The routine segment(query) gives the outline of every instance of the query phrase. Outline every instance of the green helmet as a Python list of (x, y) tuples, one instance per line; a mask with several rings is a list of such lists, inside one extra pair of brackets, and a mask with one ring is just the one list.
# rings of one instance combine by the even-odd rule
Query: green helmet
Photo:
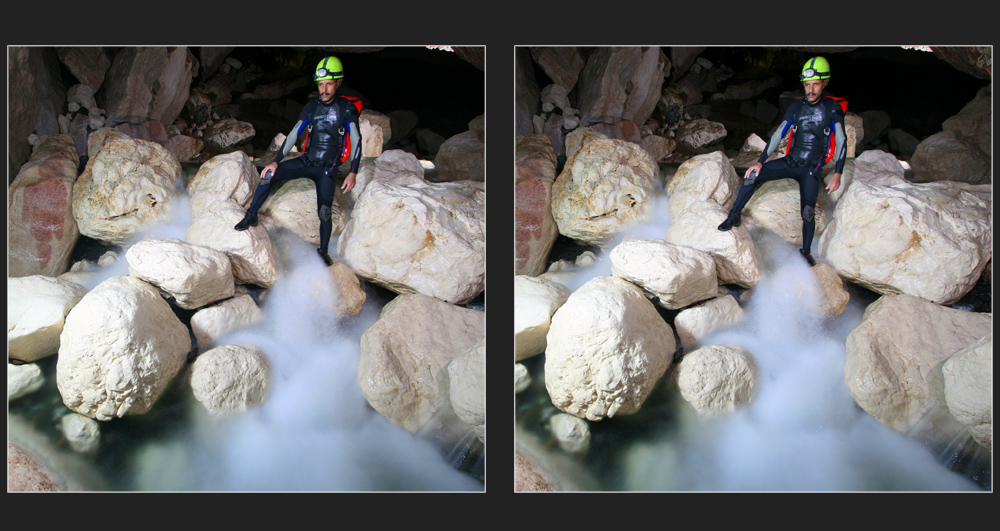
[(336, 79), (340, 79), (344, 77), (342, 62), (336, 56), (329, 56), (320, 61), (316, 68), (314, 75), (314, 81), (317, 82), (324, 80)]
[(800, 81), (804, 82), (810, 80), (824, 80), (830, 78), (830, 69), (828, 61), (824, 57), (816, 56), (807, 61), (803, 67), (800, 77)]

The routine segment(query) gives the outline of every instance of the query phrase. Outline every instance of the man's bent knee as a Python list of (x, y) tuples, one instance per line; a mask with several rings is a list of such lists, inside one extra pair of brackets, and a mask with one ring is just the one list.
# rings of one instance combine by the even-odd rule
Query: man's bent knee
[(802, 219), (807, 222), (812, 222), (814, 219), (814, 207), (810, 205), (806, 205), (803, 209), (801, 213), (802, 215)]
[(332, 210), (330, 206), (322, 206), (319, 211), (319, 216), (321, 220), (326, 221), (330, 221), (332, 217)]

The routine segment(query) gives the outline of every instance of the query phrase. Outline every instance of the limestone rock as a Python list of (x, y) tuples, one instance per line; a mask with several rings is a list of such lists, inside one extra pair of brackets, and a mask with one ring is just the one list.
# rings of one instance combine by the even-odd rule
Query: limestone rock
[(485, 181), (485, 145), (483, 136), (476, 131), (469, 130), (455, 135), (449, 138), (440, 146), (434, 159), (439, 180), (466, 180)]
[(638, 288), (618, 277), (595, 277), (574, 292), (553, 316), (548, 335), (545, 359), (545, 384), (554, 405), (564, 412), (594, 421), (619, 414), (629, 414), (637, 411), (656, 383), (671, 364), (676, 346), (672, 330)]
[(514, 338), (515, 346), (514, 361), (516, 362), (544, 352), (546, 347), (546, 336), (548, 332), (552, 315), (570, 296), (570, 289), (555, 282), (536, 277), (517, 275), (514, 279)]
[[(970, 312), (943, 307), (912, 295), (884, 295), (867, 308), (860, 324), (847, 336), (846, 348), (845, 380), (857, 404), (880, 422), (901, 433), (906, 433), (936, 408), (946, 406), (941, 364), (955, 353), (991, 332), (993, 315)], [(940, 440), (950, 440), (956, 433), (946, 424), (937, 423), (936, 419), (930, 425)]]
[(761, 273), (754, 245), (746, 223), (729, 231), (719, 231), (717, 227), (727, 216), (729, 210), (711, 201), (703, 201), (691, 206), (689, 210), (677, 217), (668, 229), (665, 240), (669, 243), (694, 248), (708, 253), (715, 258), (717, 278), (720, 284), (735, 284), (745, 287), (753, 287), (759, 282)]
[(817, 279), (821, 291), (820, 295), (820, 299), (817, 304), (817, 311), (822, 315), (826, 317), (833, 317), (842, 314), (846, 308), (851, 296), (844, 287), (844, 281), (832, 267), (819, 261), (817, 265), (811, 268)]
[(106, 72), (103, 92), (109, 127), (125, 122), (139, 124), (149, 118), (150, 108), (154, 93), (167, 62), (167, 47), (125, 47), (116, 53), (110, 67)]
[(515, 393), (520, 393), (527, 389), (530, 385), (532, 380), (525, 366), (520, 363), (514, 363), (514, 389)]
[(683, 398), (701, 414), (713, 414), (735, 411), (737, 407), (751, 404), (755, 396), (758, 377), (756, 364), (751, 354), (741, 347), (733, 345), (709, 345), (686, 353), (678, 364), (677, 371), (677, 384)]
[(204, 139), (208, 145), (223, 149), (232, 148), (245, 142), (252, 140), (256, 132), (252, 124), (232, 118), (225, 118), (212, 124), (205, 130)]
[(381, 155), (391, 138), (391, 120), (389, 116), (369, 109), (363, 109), (359, 119), (359, 130), (362, 140), (362, 149), (361, 153), (362, 157), (377, 157)]
[(980, 89), (975, 97), (955, 115), (945, 120), (942, 124), (943, 131), (954, 130), (966, 137), (974, 139), (982, 151), (988, 156), (992, 157), (992, 84)]
[(9, 402), (38, 390), (44, 385), (45, 379), (39, 366), (33, 363), (28, 363), (17, 365), (8, 363), (8, 380), (7, 389)]
[(481, 312), (452, 305), (423, 294), (399, 295), (383, 308), (380, 317), (361, 337), (361, 356), (358, 367), (358, 382), (367, 401), (378, 412), (398, 426), (412, 433), (420, 431), (437, 435), (443, 440), (456, 440), (465, 434), (468, 426), (458, 418), (450, 405), (447, 364), (476, 346), (485, 335), (485, 315)]
[(515, 275), (537, 275), (544, 272), (549, 253), (558, 235), (558, 228), (552, 214), (551, 202), (552, 196), (552, 186), (556, 176), (557, 159), (550, 140), (543, 135), (524, 135), (516, 137), (515, 158)]
[(60, 339), (60, 346), (57, 364), (57, 386), (66, 406), (79, 413), (100, 420), (147, 412), (170, 381), (181, 369), (191, 348), (189, 332), (154, 288), (135, 277), (112, 277), (95, 287), (69, 312)]
[(568, 92), (574, 88), (586, 63), (577, 47), (531, 47), (530, 51), (535, 63), (542, 68), (548, 77), (561, 86)]
[(819, 240), (820, 255), (845, 278), (881, 294), (906, 293), (943, 304), (949, 304), (961, 298), (975, 285), (991, 256), (992, 247), (991, 186), (948, 182), (920, 184), (903, 183), (881, 186), (855, 180), (840, 199), (832, 219)]
[[(753, 218), (756, 227), (768, 229), (789, 243), (803, 247), (802, 224), (802, 206), (798, 183), (791, 179), (781, 179), (761, 184), (746, 205), (743, 214)], [(818, 238), (823, 233), (830, 218), (829, 210), (824, 197), (820, 196), (817, 201), (814, 213), (815, 229), (814, 238)]]
[(195, 397), (210, 413), (219, 414), (242, 412), (264, 403), (268, 396), (271, 381), (270, 366), (265, 354), (254, 346), (234, 345), (223, 345), (201, 353), (192, 363), (190, 371), (190, 384)]
[[(260, 213), (271, 217), (277, 225), (293, 232), (305, 241), (320, 247), (320, 224), (316, 186), (309, 178), (297, 178), (286, 182), (276, 189), (272, 188), (268, 197), (262, 206)], [(336, 192), (331, 208), (332, 237), (341, 234), (349, 218), (349, 213), (342, 193)]]
[(469, 181), (430, 183), (421, 180), (399, 181), (376, 179), (368, 184), (354, 207), (351, 217), (338, 241), (338, 253), (357, 274), (398, 293), (423, 293), (457, 305), (469, 302), (485, 289), (485, 188), (483, 182)]
[(215, 201), (224, 200), (231, 201), (242, 207), (248, 206), (260, 179), (259, 173), (248, 156), (242, 150), (215, 156), (204, 163), (190, 180), (187, 187), (192, 216), (196, 217), (206, 209), (207, 205)]
[(736, 172), (733, 166), (723, 152), (717, 151), (710, 153), (696, 156), (689, 159), (679, 166), (666, 184), (665, 190), (667, 195), (671, 217), (676, 220), (685, 212), (699, 207), (702, 201), (710, 201), (720, 205), (728, 205), (736, 196), (743, 180)]
[(481, 442), (486, 443), (486, 406), (485, 402), (486, 392), (486, 341), (485, 337), (466, 353), (452, 360), (447, 366), (449, 378), (449, 390), (451, 405), (458, 417), (472, 428)]
[(549, 418), (549, 428), (563, 450), (571, 454), (584, 454), (589, 450), (590, 442), (590, 431), (587, 421), (572, 415), (564, 413), (558, 413)]
[[(631, 224), (647, 220), (653, 195), (654, 185), (660, 170), (648, 153), (635, 143), (607, 138), (584, 127), (567, 135), (567, 161), (563, 170), (552, 185), (552, 213), (561, 234), (587, 244), (604, 245), (616, 234)], [(577, 151), (572, 144), (577, 139), (582, 140)]]
[(707, 146), (725, 138), (727, 134), (725, 126), (721, 123), (711, 121), (704, 118), (696, 118), (681, 126), (678, 132), (677, 137), (678, 141), (683, 142), (695, 148)]
[(8, 441), (7, 456), (8, 492), (52, 492), (68, 490), (65, 480), (59, 476), (47, 466), (41, 463), (30, 454), (12, 442)]
[(192, 332), (199, 348), (203, 350), (209, 347), (220, 337), (227, 333), (243, 327), (253, 325), (262, 321), (263, 313), (250, 295), (244, 293), (225, 300), (217, 304), (200, 309), (191, 317), (190, 324)]
[(714, 259), (707, 253), (693, 248), (670, 244), (663, 240), (654, 239), (650, 240), (626, 240), (614, 248), (610, 254), (611, 268), (613, 275), (629, 281), (659, 298), (660, 305), (669, 309), (678, 309), (715, 296), (718, 284)]
[(28, 363), (56, 353), (59, 349), (59, 339), (63, 329), (66, 317), (71, 310), (87, 293), (87, 288), (73, 282), (41, 275), (34, 275), (25, 277), (8, 277), (7, 284), (8, 358)]
[(186, 232), (186, 240), (192, 244), (212, 248), (229, 256), (233, 269), (233, 277), (236, 284), (254, 284), (265, 288), (273, 285), (278, 279), (278, 267), (272, 244), (263, 224), (251, 227), (245, 231), (236, 231), (232, 228), (244, 217), (245, 210), (234, 202), (222, 200), (209, 203), (203, 211), (196, 216)]
[(339, 297), (334, 301), (332, 310), (337, 316), (346, 317), (356, 315), (360, 312), (366, 300), (367, 296), (360, 284), (360, 278), (346, 265), (336, 261), (326, 269), (331, 274), (333, 282), (337, 287)]
[(958, 421), (965, 425), (978, 443), (992, 452), (992, 360), (993, 356), (992, 345), (992, 332), (952, 355), (943, 365), (944, 387), (945, 401), (950, 412)]
[(170, 217), (170, 207), (174, 193), (174, 184), (181, 174), (181, 166), (165, 147), (153, 142), (132, 139), (112, 129), (103, 128), (91, 134), (88, 144), (89, 161), (73, 187), (72, 210), (81, 234), (102, 241), (123, 246), (149, 223), (167, 221)]
[(95, 453), (99, 447), (100, 443), (100, 429), (99, 424), (96, 420), (77, 413), (70, 413), (60, 417), (60, 427), (71, 448), (78, 453), (91, 454)]
[(134, 244), (126, 253), (130, 274), (159, 288), (174, 298), (178, 306), (185, 309), (195, 309), (232, 296), (234, 291), (233, 269), (229, 258), (222, 252), (206, 247), (190, 244), (177, 239), (146, 239)]
[(913, 171), (912, 180), (916, 182), (949, 181), (957, 181), (975, 184), (990, 184), (992, 179), (991, 157), (981, 149), (975, 139), (966, 136), (957, 130), (946, 130), (929, 136), (919, 143), (910, 160)]
[(396, 181), (403, 183), (414, 183), (425, 182), (425, 171), (419, 160), (411, 153), (397, 149), (392, 149), (384, 152), (375, 159), (367, 158), (362, 159), (356, 178), (355, 187), (347, 194), (351, 201), (356, 203), (369, 183), (377, 180)]
[(79, 230), (71, 206), (79, 159), (74, 139), (68, 135), (49, 135), (37, 141), (29, 159), (20, 169), (8, 188), (8, 276), (42, 275), (56, 276), (67, 271), (73, 248), (79, 237)]
[(689, 348), (695, 345), (704, 337), (721, 329), (742, 323), (746, 314), (732, 295), (727, 294), (724, 296), (715, 298), (693, 307), (682, 310), (675, 318), (674, 325), (683, 347)]

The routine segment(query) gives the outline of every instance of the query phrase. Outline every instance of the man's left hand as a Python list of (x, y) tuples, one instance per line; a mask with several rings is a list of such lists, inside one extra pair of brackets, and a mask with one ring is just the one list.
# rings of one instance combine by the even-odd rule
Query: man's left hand
[(826, 187), (827, 192), (831, 193), (837, 190), (840, 186), (841, 174), (839, 173), (834, 173), (831, 178)]
[(356, 180), (356, 173), (351, 172), (347, 175), (343, 183), (341, 188), (344, 193), (348, 193), (354, 188)]

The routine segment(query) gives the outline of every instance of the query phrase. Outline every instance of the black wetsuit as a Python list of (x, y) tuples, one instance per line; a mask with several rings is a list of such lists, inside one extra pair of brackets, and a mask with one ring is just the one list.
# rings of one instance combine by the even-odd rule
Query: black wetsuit
[[(759, 175), (745, 180), (739, 191), (731, 212), (739, 214), (761, 183), (779, 179), (788, 178), (795, 179), (799, 185), (803, 224), (803, 251), (809, 253), (815, 229), (814, 212), (822, 177), (821, 172), (830, 142), (830, 135), (834, 135), (836, 142), (834, 151), (835, 173), (842, 173), (846, 156), (846, 136), (844, 132), (844, 110), (834, 99), (824, 96), (817, 103), (811, 104), (804, 98), (789, 106), (780, 125), (773, 135), (759, 160), (763, 165)], [(778, 146), (789, 128), (793, 128), (792, 144), (786, 156), (769, 162), (765, 162)]]
[(332, 205), (337, 185), (337, 171), (346, 135), (350, 135), (351, 163), (351, 173), (357, 173), (360, 160), (361, 138), (359, 128), (359, 118), (356, 106), (345, 98), (337, 96), (328, 105), (318, 99), (309, 102), (302, 109), (298, 121), (284, 142), (276, 157), (278, 162), (290, 151), (302, 133), (308, 130), (309, 139), (307, 148), (302, 156), (282, 162), (272, 174), (262, 179), (255, 192), (247, 214), (255, 215), (267, 197), (273, 183), (295, 178), (305, 177), (315, 181), (317, 193), (317, 205), (320, 221), (320, 250), (322, 254), (326, 253), (332, 231)]

